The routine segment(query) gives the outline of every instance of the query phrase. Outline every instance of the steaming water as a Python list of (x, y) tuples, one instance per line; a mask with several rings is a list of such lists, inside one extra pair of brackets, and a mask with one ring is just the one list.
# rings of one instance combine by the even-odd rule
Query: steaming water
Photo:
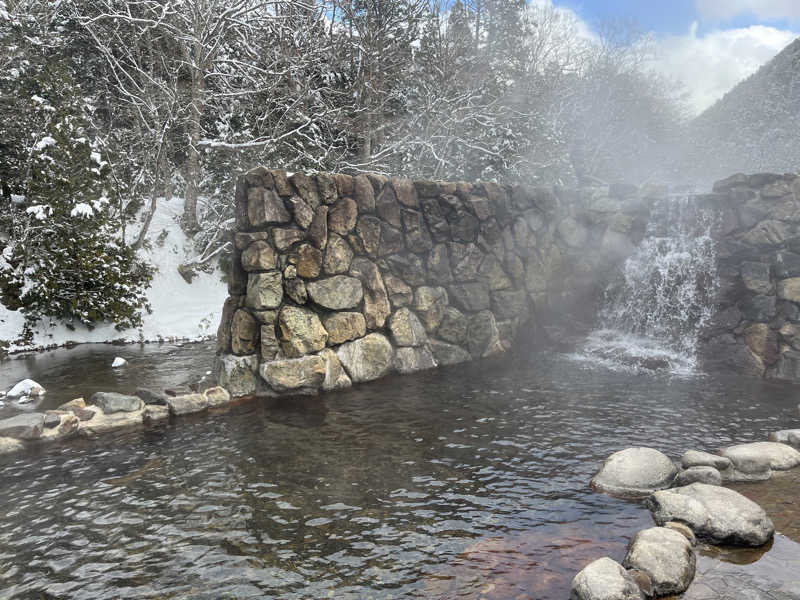
[(652, 211), (646, 236), (634, 253), (625, 263), (619, 281), (612, 283), (606, 293), (606, 303), (599, 316), (599, 327), (589, 335), (577, 357), (601, 363), (611, 368), (624, 370), (665, 369), (676, 374), (691, 374), (696, 366), (696, 345), (699, 333), (712, 315), (713, 301), (718, 284), (716, 270), (716, 252), (711, 233), (714, 215), (696, 206), (688, 197), (671, 197), (657, 204)]

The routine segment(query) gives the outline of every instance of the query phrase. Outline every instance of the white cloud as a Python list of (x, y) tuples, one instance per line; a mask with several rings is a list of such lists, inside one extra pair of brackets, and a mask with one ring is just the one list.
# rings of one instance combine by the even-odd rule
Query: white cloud
[(800, 1), (796, 0), (695, 0), (696, 9), (702, 18), (714, 21), (729, 19), (744, 14), (751, 15), (763, 20), (772, 19), (787, 19), (791, 20), (800, 19)]
[[(658, 58), (655, 68), (663, 74), (684, 84), (688, 93), (690, 106), (698, 113), (711, 105), (739, 82), (754, 72), (796, 38), (799, 34), (789, 31), (763, 26), (713, 31), (701, 36), (697, 36), (697, 25), (693, 24), (687, 35), (663, 37), (657, 42)], [(800, 0), (791, 0), (791, 2), (763, 2), (764, 5), (796, 5), (796, 12), (800, 15)], [(749, 2), (745, 0), (731, 0), (731, 5), (757, 4), (756, 0)]]

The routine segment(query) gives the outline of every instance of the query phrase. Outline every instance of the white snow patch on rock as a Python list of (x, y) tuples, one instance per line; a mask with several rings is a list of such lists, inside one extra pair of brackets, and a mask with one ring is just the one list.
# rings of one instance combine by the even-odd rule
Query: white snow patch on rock
[(7, 396), (11, 398), (18, 398), (26, 396), (39, 396), (45, 394), (45, 388), (33, 380), (29, 379), (24, 379), (11, 388), (7, 393)]

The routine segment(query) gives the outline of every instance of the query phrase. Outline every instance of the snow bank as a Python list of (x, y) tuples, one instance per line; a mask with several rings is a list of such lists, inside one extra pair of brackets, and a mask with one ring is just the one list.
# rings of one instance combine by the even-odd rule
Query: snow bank
[[(152, 247), (141, 251), (141, 256), (157, 268), (148, 295), (153, 314), (144, 314), (142, 328), (118, 331), (111, 324), (101, 324), (90, 330), (78, 325), (73, 331), (59, 323), (48, 323), (46, 319), (38, 325), (31, 343), (22, 343), (18, 341), (24, 325), (24, 317), (19, 311), (11, 311), (0, 304), (0, 341), (9, 341), (9, 352), (57, 347), (74, 343), (100, 343), (120, 340), (127, 342), (182, 340), (200, 340), (214, 335), (221, 316), (222, 307), (227, 295), (227, 286), (222, 280), (222, 274), (219, 268), (210, 273), (199, 272), (192, 284), (188, 284), (178, 272), (177, 266), (194, 256), (190, 241), (181, 230), (177, 221), (183, 209), (183, 199), (174, 197), (171, 201), (160, 200), (148, 233)], [(155, 242), (164, 231), (168, 232), (160, 245)]]

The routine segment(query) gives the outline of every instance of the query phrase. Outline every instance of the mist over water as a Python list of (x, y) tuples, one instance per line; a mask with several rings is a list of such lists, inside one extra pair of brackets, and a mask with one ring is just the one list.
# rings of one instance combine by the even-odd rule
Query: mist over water
[(634, 253), (625, 262), (620, 277), (607, 287), (605, 304), (598, 317), (598, 326), (587, 338), (576, 358), (594, 361), (613, 369), (630, 370), (667, 370), (675, 374), (690, 374), (696, 369), (696, 347), (700, 331), (712, 316), (713, 302), (718, 285), (715, 244), (711, 234), (714, 217), (712, 213), (699, 207), (687, 196), (673, 196), (659, 202), (653, 207), (646, 235)]

